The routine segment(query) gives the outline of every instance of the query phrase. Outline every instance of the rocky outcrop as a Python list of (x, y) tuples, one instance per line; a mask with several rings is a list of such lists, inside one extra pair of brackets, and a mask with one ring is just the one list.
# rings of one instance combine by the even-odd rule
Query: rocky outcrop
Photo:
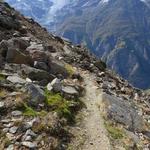
[[(68, 39), (77, 44), (82, 43), (88, 47), (97, 56), (103, 59), (111, 69), (115, 70), (119, 75), (126, 79), (136, 87), (145, 89), (150, 87), (150, 77), (149, 79), (150, 71), (149, 65), (150, 61), (149, 44), (150, 25), (149, 21), (150, 9), (150, 4), (149, 0), (136, 0), (128, 1), (116, 0), (115, 2), (112, 0), (89, 0), (85, 1), (76, 1), (63, 8), (59, 14), (59, 17), (56, 17), (55, 21), (61, 21), (55, 24), (56, 28), (56, 32), (60, 35)], [(142, 13), (138, 13), (140, 9)], [(145, 21), (143, 23), (143, 16)], [(62, 20), (59, 18), (63, 18)]]
[(144, 121), (142, 117), (142, 116), (139, 115), (139, 110), (137, 110), (136, 105), (125, 100), (103, 93), (102, 96), (103, 109), (103, 113), (109, 118), (107, 119), (111, 119), (118, 123), (120, 123), (126, 126), (126, 128), (132, 131), (143, 131), (144, 127)]

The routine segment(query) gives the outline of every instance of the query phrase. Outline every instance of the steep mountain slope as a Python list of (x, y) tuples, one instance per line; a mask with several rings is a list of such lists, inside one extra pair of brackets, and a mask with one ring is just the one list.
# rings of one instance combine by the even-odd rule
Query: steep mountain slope
[(77, 10), (81, 10), (81, 14), (77, 16), (76, 13), (70, 14), (71, 18), (66, 18), (58, 33), (63, 36), (69, 39), (75, 43), (79, 43), (81, 42), (85, 44), (98, 56), (102, 57), (110, 67), (125, 78), (129, 80), (134, 86), (142, 88), (148, 88), (150, 85), (150, 54), (149, 50), (150, 28), (150, 14), (149, 1), (131, 0), (126, 1), (122, 0), (110, 0), (110, 1), (102, 3), (101, 2), (95, 6), (89, 8), (85, 8), (78, 6)]
[(0, 2), (0, 150), (13, 149), (17, 150), (22, 149), (40, 149), (63, 150), (70, 149), (74, 150), (78, 149), (85, 150), (99, 150), (100, 147), (103, 150), (146, 149), (150, 149), (150, 96), (146, 94), (141, 90), (133, 88), (129, 83), (118, 76), (111, 71), (107, 69), (105, 63), (91, 55), (86, 48), (79, 45), (75, 46), (61, 38), (49, 33), (32, 19), (28, 19), (13, 9), (6, 3)]
[[(57, 34), (69, 39), (74, 43), (78, 44), (81, 43), (85, 44), (89, 49), (99, 57), (106, 61), (107, 65), (135, 86), (141, 88), (150, 88), (150, 62), (149, 60), (150, 56), (149, 48), (150, 40), (149, 42), (150, 32), (150, 0), (130, 0), (126, 1), (122, 0), (89, 0), (59, 1), (64, 4), (60, 6), (54, 7), (55, 3), (51, 0), (43, 1), (38, 1), (29, 3), (25, 0), (18, 1), (16, 0), (6, 0), (13, 6), (21, 11), (26, 15), (30, 16), (34, 18), (51, 31), (56, 32)], [(55, 12), (52, 14), (54, 8)]]

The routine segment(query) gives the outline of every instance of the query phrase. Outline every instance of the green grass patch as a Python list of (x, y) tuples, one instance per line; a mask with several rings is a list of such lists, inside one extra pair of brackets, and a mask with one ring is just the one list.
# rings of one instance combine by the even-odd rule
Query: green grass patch
[(5, 97), (7, 95), (7, 91), (4, 89), (0, 89), (0, 97)]
[(105, 121), (105, 126), (111, 138), (116, 139), (122, 139), (124, 136), (124, 131), (123, 133), (122, 129), (120, 129), (120, 128), (113, 125), (112, 123), (108, 122)]
[(4, 75), (0, 74), (0, 81), (7, 79), (6, 78)]
[(75, 69), (70, 65), (69, 64), (65, 64), (65, 68), (70, 76), (71, 76), (75, 73)]
[(46, 91), (46, 103), (50, 109), (51, 109), (56, 112), (57, 112), (60, 117), (63, 117), (69, 120), (72, 120), (74, 117), (74, 111), (73, 113), (70, 106), (72, 105), (73, 101), (69, 100), (67, 100), (60, 95), (62, 94), (50, 92)]
[(47, 112), (43, 110), (39, 112), (34, 110), (31, 106), (30, 108), (27, 104), (24, 104), (23, 108), (24, 106), (23, 111), (24, 116), (34, 116), (32, 117), (37, 116), (44, 116), (48, 113)]

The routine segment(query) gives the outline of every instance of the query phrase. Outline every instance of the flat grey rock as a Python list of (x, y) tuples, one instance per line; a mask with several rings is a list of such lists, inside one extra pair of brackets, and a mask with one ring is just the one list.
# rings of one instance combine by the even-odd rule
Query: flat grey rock
[(62, 92), (66, 94), (73, 95), (79, 95), (78, 91), (73, 87), (71, 86), (63, 86), (62, 88)]
[(7, 79), (9, 81), (12, 83), (17, 84), (25, 84), (26, 82), (26, 81), (18, 76), (8, 76)]
[(17, 110), (15, 111), (14, 111), (10, 114), (14, 117), (17, 117), (22, 115), (22, 112)]
[(23, 141), (25, 142), (22, 142), (22, 145), (27, 147), (30, 148), (36, 148), (37, 146), (37, 144), (32, 142), (27, 141)]
[(102, 102), (104, 105), (104, 112), (107, 116), (109, 118), (113, 120), (126, 126), (129, 130), (134, 131), (142, 131), (143, 129), (144, 124), (142, 116), (140, 116), (136, 108), (135, 104), (131, 103), (130, 101), (124, 100), (120, 98), (118, 98), (114, 96), (109, 95), (105, 93), (103, 93), (102, 96)]

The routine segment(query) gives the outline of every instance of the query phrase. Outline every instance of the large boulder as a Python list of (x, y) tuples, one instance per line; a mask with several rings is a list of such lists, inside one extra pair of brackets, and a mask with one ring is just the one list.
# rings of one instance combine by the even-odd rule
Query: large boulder
[(25, 51), (28, 46), (30, 45), (29, 41), (22, 38), (13, 38), (7, 41), (9, 47), (12, 47), (20, 50), (21, 51)]
[(30, 98), (28, 102), (29, 104), (36, 107), (37, 106), (40, 104), (44, 103), (45, 99), (45, 95), (43, 90), (37, 85), (31, 83), (27, 83), (29, 84), (26, 84), (26, 89), (28, 93), (30, 96)]
[(128, 101), (118, 98), (114, 96), (109, 95), (104, 93), (103, 92), (101, 96), (102, 100), (102, 106), (104, 115), (110, 119), (111, 119), (126, 126), (126, 128), (127, 128), (132, 131), (142, 131), (144, 126), (144, 122), (142, 116), (140, 116), (137, 109), (136, 108), (135, 104), (132, 103)]
[(6, 61), (9, 63), (24, 64), (33, 65), (33, 60), (29, 57), (31, 56), (26, 55), (20, 51), (16, 49), (15, 50), (12, 46), (12, 48), (8, 48), (7, 54), (6, 57)]
[(11, 49), (19, 49), (22, 53), (25, 49), (26, 51), (26, 48), (30, 45), (29, 41), (21, 38), (12, 38), (8, 40), (9, 41), (3, 40), (0, 42), (0, 55), (1, 53), (3, 57), (7, 57), (6, 56), (8, 49), (8, 48)]
[(54, 78), (54, 76), (53, 75), (48, 73), (49, 72), (43, 71), (45, 70), (35, 69), (35, 68), (24, 65), (21, 65), (21, 71), (28, 77), (32, 80), (35, 81), (33, 80), (38, 81), (40, 81), (44, 79), (48, 81), (52, 81)]
[(50, 62), (49, 65), (50, 69), (50, 73), (51, 73), (55, 75), (62, 75), (65, 79), (69, 74), (66, 68), (65, 69), (65, 65), (61, 62), (57, 61), (54, 61), (54, 60)]
[(4, 40), (0, 42), (0, 55), (5, 58), (8, 63), (24, 64), (33, 65), (33, 61), (29, 55), (27, 55), (24, 53), (25, 49), (29, 46), (29, 42), (20, 38), (13, 38), (9, 40), (8, 41)]

